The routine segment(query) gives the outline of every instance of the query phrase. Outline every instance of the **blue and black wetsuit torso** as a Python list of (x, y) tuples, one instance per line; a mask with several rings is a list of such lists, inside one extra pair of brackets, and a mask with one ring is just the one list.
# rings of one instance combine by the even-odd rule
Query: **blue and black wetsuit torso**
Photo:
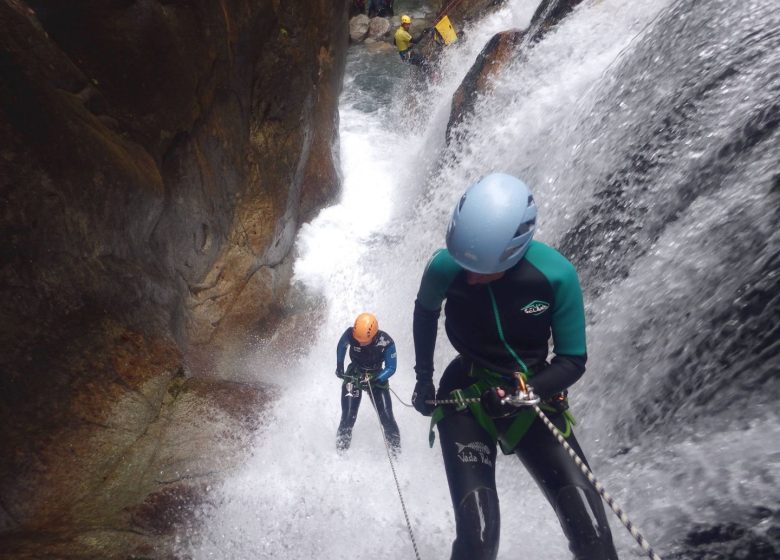
[[(414, 331), (417, 375), (432, 372), (437, 322), (441, 306), (445, 299), (445, 327), (449, 340), (459, 353), (479, 367), (507, 375), (527, 369), (536, 393), (546, 399), (566, 389), (584, 373), (586, 359), (585, 324), (581, 290), (574, 266), (558, 252), (541, 242), (533, 241), (524, 258), (501, 278), (488, 284), (468, 285), (465, 272), (444, 248), (436, 252), (425, 270), (415, 306)], [(452, 379), (442, 378), (440, 389), (447, 392), (473, 382), (468, 379)], [(552, 336), (554, 357), (548, 365), (549, 340)]]
[(379, 330), (374, 338), (369, 344), (362, 346), (354, 339), (351, 326), (344, 331), (337, 345), (337, 366), (343, 367), (345, 357), (348, 348), (352, 367), (356, 369), (359, 374), (369, 374), (378, 382), (384, 382), (395, 373), (397, 358), (396, 348), (393, 340), (386, 332)]

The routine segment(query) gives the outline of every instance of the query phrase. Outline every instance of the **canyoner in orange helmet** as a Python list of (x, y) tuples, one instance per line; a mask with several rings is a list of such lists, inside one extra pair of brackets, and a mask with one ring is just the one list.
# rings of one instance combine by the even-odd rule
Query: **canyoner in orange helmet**
[[(370, 313), (361, 313), (356, 319), (353, 325), (345, 330), (337, 343), (337, 357), (336, 376), (342, 379), (341, 394), (341, 402), (342, 414), (337, 433), (337, 449), (342, 452), (349, 448), (363, 392), (367, 391), (379, 415), (386, 441), (395, 453), (400, 452), (400, 436), (397, 424), (393, 416), (388, 379), (396, 372), (397, 356), (394, 340), (385, 332), (380, 330), (376, 317)], [(344, 365), (347, 349), (349, 349), (350, 363), (345, 372)]]
[(357, 317), (353, 326), (353, 337), (362, 345), (366, 345), (371, 342), (378, 332), (378, 322), (375, 316), (370, 313), (362, 313)]

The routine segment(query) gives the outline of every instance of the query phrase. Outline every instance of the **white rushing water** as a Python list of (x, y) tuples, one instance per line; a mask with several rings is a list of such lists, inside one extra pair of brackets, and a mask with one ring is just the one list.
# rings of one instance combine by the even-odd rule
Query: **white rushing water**
[[(527, 27), (538, 2), (514, 0), (466, 30), (466, 39), (448, 48), (442, 62), (441, 80), (428, 91), (415, 93), (410, 72), (392, 51), (372, 52), (365, 46), (351, 48), (340, 107), (340, 154), (343, 190), (340, 200), (300, 230), (294, 280), (300, 291), (316, 296), (323, 306), (300, 338), (306, 352), (270, 356), (262, 345), (248, 363), (242, 376), (279, 387), (279, 397), (268, 412), (249, 461), (218, 490), (215, 505), (203, 511), (204, 526), (188, 553), (198, 559), (280, 558), (284, 559), (413, 558), (414, 554), (382, 440), (378, 420), (367, 398), (362, 404), (350, 450), (343, 457), (335, 453), (335, 435), (340, 416), (340, 381), (334, 377), (336, 341), (358, 313), (370, 310), (398, 344), (398, 368), (390, 387), (408, 404), (414, 383), (412, 309), (422, 270), (432, 250), (441, 246), (452, 207), (470, 182), (491, 171), (508, 171), (524, 178), (535, 191), (540, 208), (539, 238), (555, 245), (588, 206), (594, 185), (576, 183), (576, 154), (588, 149), (583, 129), (592, 125), (596, 90), (622, 55), (626, 57), (668, 2), (664, 0), (597, 0), (584, 2), (549, 35), (495, 81), (493, 93), (477, 102), (476, 117), (460, 125), (465, 142), (447, 149), (444, 139), (451, 97), (485, 43), (498, 31)], [(764, 459), (755, 444), (778, 435), (777, 424), (765, 420), (723, 430), (704, 452), (692, 440), (680, 439), (663, 448), (651, 438), (620, 456), (611, 429), (630, 415), (627, 405), (605, 413), (598, 399), (599, 373), (632, 345), (626, 334), (637, 316), (623, 306), (631, 299), (652, 302), (652, 290), (675, 292), (674, 278), (660, 274), (633, 276), (588, 304), (590, 362), (579, 402), (574, 391), (573, 408), (581, 423), (581, 441), (597, 474), (651, 539), (678, 538), (680, 529), (668, 526), (668, 519), (689, 519), (700, 505), (694, 497), (716, 478), (724, 481), (724, 494), (749, 503), (772, 489), (751, 483), (752, 494), (739, 487), (739, 478), (766, 476), (754, 467)], [(394, 398), (393, 407), (401, 432), (403, 452), (395, 468), (422, 559), (448, 558), (454, 531), (452, 509), (438, 446), (427, 447), (428, 420)], [(499, 558), (568, 559), (566, 543), (551, 509), (515, 457), (502, 457), (496, 465), (503, 520)], [(635, 267), (652, 271), (663, 267), (668, 250), (683, 239), (696, 244), (701, 230), (682, 225), (665, 233)], [(611, 518), (616, 543), (623, 558), (639, 556), (634, 543)], [(437, 378), (454, 354), (441, 330), (436, 351)], [(694, 205), (692, 219), (716, 220), (716, 197)], [(701, 275), (713, 253), (702, 252), (684, 267)], [(589, 172), (615, 164), (609, 160), (589, 161)], [(719, 452), (733, 465), (725, 473), (716, 466)], [(678, 476), (672, 484), (663, 476), (664, 469)]]

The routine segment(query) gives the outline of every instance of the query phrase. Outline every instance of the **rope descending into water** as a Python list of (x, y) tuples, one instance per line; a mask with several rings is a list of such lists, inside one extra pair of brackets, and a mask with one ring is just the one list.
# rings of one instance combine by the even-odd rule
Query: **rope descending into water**
[(587, 466), (568, 443), (560, 432), (539, 407), (534, 403), (533, 408), (539, 417), (556, 438), (597, 491), (610, 507), (647, 555), (653, 560), (661, 560), (646, 539), (629, 519), (625, 513), (615, 501), (607, 492), (603, 486), (596, 478)]
[(415, 539), (406, 507), (393, 461), (393, 456), (388, 443), (375, 401), (372, 385), (369, 381), (367, 384), (371, 397), (372, 406), (375, 410), (383, 440), (395, 483), (401, 505), (415, 555), (416, 559), (420, 560), (420, 556)]

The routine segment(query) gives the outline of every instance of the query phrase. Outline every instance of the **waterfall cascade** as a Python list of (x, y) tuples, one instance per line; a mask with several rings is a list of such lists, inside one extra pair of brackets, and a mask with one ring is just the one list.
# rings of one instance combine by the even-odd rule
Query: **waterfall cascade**
[[(529, 47), (494, 82), (491, 92), (479, 98), (472, 116), (458, 125), (457, 140), (447, 147), (444, 138), (451, 96), (488, 38), (500, 30), (527, 26), (536, 3), (514, 0), (464, 31), (466, 39), (448, 48), (441, 62), (441, 80), (424, 89), (395, 54), (356, 46), (350, 54), (340, 109), (341, 164), (345, 188), (340, 203), (325, 210), (300, 232), (295, 277), (301, 292), (318, 295), (317, 322), (300, 335), (297, 351), (271, 357), (263, 345), (247, 363), (247, 377), (280, 386), (280, 399), (269, 413), (249, 463), (215, 494), (215, 503), (203, 511), (204, 529), (187, 544), (194, 558), (401, 558), (413, 555), (374, 412), (365, 401), (348, 454), (335, 454), (339, 383), (333, 375), (336, 341), (358, 312), (370, 309), (396, 341), (400, 366), (390, 385), (406, 403), (414, 386), (411, 314), (421, 272), (432, 251), (441, 246), (450, 211), (466, 186), (493, 169), (517, 174), (533, 187), (540, 209), (539, 238), (561, 249), (578, 267), (585, 292), (589, 343), (588, 372), (570, 393), (580, 436), (594, 470), (664, 558), (770, 558), (778, 544), (780, 436), (777, 419), (780, 234), (777, 225), (780, 190), (780, 15), (773, 0), (597, 0), (584, 2), (540, 42)], [(404, 447), (397, 468), (422, 558), (446, 558), (455, 530), (439, 450), (427, 446), (428, 421), (396, 399), (394, 406)], [(497, 472), (502, 504), (501, 558), (568, 558), (565, 541), (552, 511), (514, 457), (502, 457)], [(612, 528), (622, 557), (640, 557), (632, 540), (615, 521)], [(454, 354), (441, 332), (436, 352), (438, 373)]]

